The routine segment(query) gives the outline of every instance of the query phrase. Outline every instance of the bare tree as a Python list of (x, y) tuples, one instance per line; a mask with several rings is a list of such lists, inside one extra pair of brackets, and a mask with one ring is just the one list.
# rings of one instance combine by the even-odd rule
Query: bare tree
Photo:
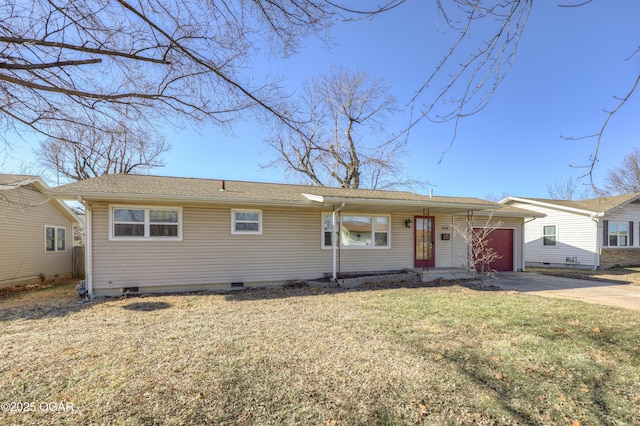
[(630, 154), (626, 156), (619, 167), (608, 171), (605, 180), (606, 180), (605, 189), (608, 193), (615, 194), (624, 194), (640, 192), (640, 150), (635, 146)]
[(476, 224), (473, 215), (469, 214), (464, 222), (454, 223), (453, 228), (456, 233), (463, 238), (468, 247), (467, 264), (468, 270), (478, 274), (482, 282), (486, 278), (492, 275), (495, 271), (491, 266), (494, 262), (502, 257), (490, 245), (491, 241), (491, 235), (494, 230), (502, 226), (502, 222), (499, 221), (492, 224), (492, 215), (490, 215), (484, 223)]
[(61, 134), (47, 139), (41, 143), (39, 155), (41, 164), (54, 170), (58, 173), (69, 179), (78, 181), (106, 174), (119, 173), (140, 173), (152, 168), (164, 166), (162, 155), (170, 149), (164, 137), (141, 129), (130, 130), (122, 126), (118, 126), (104, 131), (86, 126), (78, 126), (72, 125)]
[(274, 129), (268, 143), (277, 153), (278, 158), (267, 166), (284, 165), (288, 172), (320, 186), (336, 185), (349, 188), (388, 188), (406, 180), (402, 177), (399, 159), (403, 154), (404, 142), (387, 134), (384, 127), (386, 116), (394, 110), (396, 99), (389, 92), (383, 80), (370, 78), (364, 71), (351, 71), (341, 68), (334, 68), (330, 73), (320, 76), (305, 84), (297, 108), (297, 121), (304, 124), (294, 129), (280, 125)]
[(0, 6), (0, 127), (16, 131), (29, 128), (52, 138), (62, 133), (57, 129), (72, 125), (99, 127), (105, 132), (115, 123), (122, 124), (177, 116), (197, 120), (210, 119), (222, 125), (235, 118), (240, 111), (256, 108), (286, 123), (290, 121), (281, 105), (282, 95), (275, 79), (256, 80), (246, 71), (249, 59), (260, 50), (270, 49), (274, 53), (286, 55), (296, 51), (302, 38), (312, 33), (320, 33), (332, 24), (339, 9), (330, 2), (319, 0), (119, 0), (109, 1), (5, 0)]
[(550, 197), (554, 199), (565, 200), (581, 200), (590, 198), (593, 195), (592, 184), (581, 184), (579, 181), (572, 178), (569, 178), (565, 180), (559, 180), (553, 184), (547, 184), (547, 189)]

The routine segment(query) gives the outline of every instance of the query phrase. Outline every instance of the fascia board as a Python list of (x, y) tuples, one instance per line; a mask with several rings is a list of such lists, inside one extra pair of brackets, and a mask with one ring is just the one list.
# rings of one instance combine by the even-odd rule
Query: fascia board
[(119, 193), (109, 194), (98, 192), (66, 193), (55, 192), (48, 195), (64, 200), (77, 200), (80, 198), (87, 201), (102, 202), (137, 202), (148, 203), (161, 202), (168, 203), (191, 203), (215, 205), (229, 205), (235, 204), (265, 206), (286, 206), (309, 207), (317, 207), (317, 204), (303, 200), (299, 201), (275, 200), (262, 200), (239, 198), (217, 198), (193, 196), (159, 195), (135, 194), (128, 193), (126, 194)]
[(369, 205), (391, 205), (411, 207), (418, 207), (449, 208), (456, 209), (456, 208), (472, 210), (498, 210), (502, 207), (498, 205), (494, 206), (485, 204), (459, 203), (451, 203), (422, 200), (410, 200), (376, 199), (355, 198), (333, 197), (324, 197), (325, 204), (334, 204), (339, 203)]
[(562, 210), (576, 213), (591, 216), (595, 216), (600, 213), (588, 210), (565, 206), (559, 205), (558, 204), (542, 202), (537, 200), (533, 200), (525, 198), (513, 197), (508, 197), (504, 200), (501, 200), (500, 203), (503, 204), (507, 203), (510, 201), (519, 202), (558, 210)]
[(616, 206), (615, 206), (608, 210), (599, 213), (598, 216), (604, 216), (609, 214), (615, 210), (623, 207), (631, 203), (640, 199), (640, 196), (636, 196), (632, 198)]

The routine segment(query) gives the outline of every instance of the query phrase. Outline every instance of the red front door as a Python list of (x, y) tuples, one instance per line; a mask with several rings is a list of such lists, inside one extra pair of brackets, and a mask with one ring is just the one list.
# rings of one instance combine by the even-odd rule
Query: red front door
[(434, 218), (430, 216), (414, 216), (415, 247), (414, 254), (415, 254), (414, 267), (419, 268), (429, 268), (435, 266), (435, 254), (434, 247), (435, 249), (434, 228)]

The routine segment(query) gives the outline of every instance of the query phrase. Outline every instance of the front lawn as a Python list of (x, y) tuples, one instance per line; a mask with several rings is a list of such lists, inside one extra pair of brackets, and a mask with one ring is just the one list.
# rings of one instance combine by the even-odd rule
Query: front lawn
[(547, 275), (561, 276), (570, 278), (587, 279), (615, 283), (636, 285), (640, 285), (640, 266), (623, 266), (614, 268), (594, 270), (584, 269), (562, 268), (536, 268), (528, 267), (526, 271)]
[(224, 295), (195, 294), (96, 300), (79, 304), (72, 284), (0, 298), (0, 424), (68, 424), (151, 425), (270, 424), (335, 425), (410, 424), (492, 425), (525, 424), (596, 425), (640, 425), (640, 312), (507, 292), (473, 290), (458, 286), (406, 288), (370, 287), (358, 290), (299, 288), (247, 291)]

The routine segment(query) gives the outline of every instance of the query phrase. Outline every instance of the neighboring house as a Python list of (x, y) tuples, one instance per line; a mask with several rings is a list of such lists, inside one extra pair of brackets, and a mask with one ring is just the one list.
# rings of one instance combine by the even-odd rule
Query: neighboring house
[(77, 217), (66, 204), (55, 199), (48, 199), (44, 193), (49, 187), (40, 177), (28, 175), (0, 174), (0, 233), (2, 240), (0, 247), (0, 287), (7, 287), (35, 280), (71, 276), (72, 267), (73, 228), (79, 223)]
[(524, 219), (534, 214), (480, 199), (416, 195), (410, 192), (369, 190), (138, 175), (107, 175), (51, 189), (47, 192), (57, 198), (79, 200), (85, 205), (87, 285), (91, 295), (108, 295), (127, 291), (156, 292), (272, 285), (294, 280), (319, 278), (326, 275), (336, 277), (341, 273), (374, 272), (409, 269), (460, 268), (467, 264), (468, 249), (462, 238), (454, 234), (453, 223), (464, 223), (469, 214), (478, 213), (477, 226), (482, 226), (491, 210), (504, 210), (493, 215), (492, 221), (501, 220), (506, 242), (502, 248), (511, 260), (500, 268), (511, 270), (523, 269), (522, 230)]
[(640, 216), (640, 193), (630, 194), (575, 201), (517, 197), (508, 197), (499, 203), (543, 213), (544, 217), (525, 223), (525, 261), (527, 266), (574, 267), (595, 269), (600, 267), (605, 268), (621, 265), (640, 265), (640, 239), (638, 235)]

